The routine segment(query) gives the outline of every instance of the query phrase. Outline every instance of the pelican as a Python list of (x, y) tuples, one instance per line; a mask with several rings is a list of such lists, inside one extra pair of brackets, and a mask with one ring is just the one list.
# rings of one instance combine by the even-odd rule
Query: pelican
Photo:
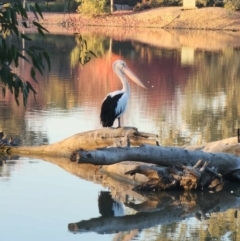
[(123, 86), (121, 90), (114, 91), (108, 94), (103, 101), (101, 108), (100, 120), (103, 127), (112, 127), (115, 120), (116, 119), (118, 119), (118, 128), (121, 127), (120, 122), (120, 118), (124, 113), (126, 111), (127, 103), (129, 99), (130, 95), (130, 88), (126, 75), (131, 79), (137, 84), (144, 88), (146, 88), (142, 82), (139, 79), (127, 66), (125, 62), (121, 60), (118, 60), (114, 62), (112, 66), (114, 71), (121, 81)]

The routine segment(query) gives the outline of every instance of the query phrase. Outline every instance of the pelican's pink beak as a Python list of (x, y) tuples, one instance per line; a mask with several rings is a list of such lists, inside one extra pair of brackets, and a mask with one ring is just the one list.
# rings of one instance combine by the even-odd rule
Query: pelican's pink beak
[(142, 87), (143, 88), (147, 89), (146, 87), (136, 75), (126, 66), (123, 66), (122, 69), (123, 72), (133, 81), (138, 85)]

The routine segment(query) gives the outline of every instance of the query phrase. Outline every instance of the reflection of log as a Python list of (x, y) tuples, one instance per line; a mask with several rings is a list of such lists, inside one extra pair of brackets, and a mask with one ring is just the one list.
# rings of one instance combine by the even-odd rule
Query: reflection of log
[[(134, 181), (123, 174), (130, 168), (131, 170), (137, 166), (130, 163), (118, 164), (102, 167), (97, 165), (87, 164), (79, 164), (72, 162), (70, 162), (68, 158), (61, 157), (45, 156), (38, 156), (34, 155), (29, 157), (43, 160), (54, 164), (62, 168), (66, 171), (72, 174), (81, 178), (101, 185), (111, 191), (111, 196), (117, 201), (125, 202), (127, 197), (132, 198), (136, 200), (142, 201), (146, 199), (140, 194), (132, 190), (134, 188), (134, 184), (139, 184), (143, 181), (146, 181), (146, 178), (142, 175), (136, 176), (136, 181)], [(113, 167), (117, 173), (113, 175)]]
[(182, 221), (184, 212), (181, 208), (179, 208), (172, 211), (166, 209), (164, 210), (153, 212), (138, 213), (134, 215), (128, 215), (121, 217), (105, 217), (93, 218), (89, 220), (84, 220), (77, 223), (70, 223), (68, 226), (69, 231), (76, 232), (86, 232), (109, 233), (113, 233), (121, 231), (127, 231), (135, 229), (143, 229), (151, 227), (156, 225), (163, 224), (167, 224), (172, 222), (172, 220), (177, 221)]
[[(75, 223), (70, 223), (68, 226), (69, 230), (73, 232), (87, 232), (108, 233), (112, 233), (122, 231), (126, 231), (134, 229), (143, 229), (162, 224), (168, 224), (181, 221), (187, 217), (192, 217), (194, 216), (199, 219), (205, 218), (207, 213), (218, 212), (223, 212), (230, 208), (238, 208), (240, 205), (240, 198), (233, 196), (226, 192), (212, 193), (191, 193), (187, 192), (181, 193), (171, 192), (164, 193), (154, 193), (155, 197), (153, 201), (149, 200), (144, 202), (143, 204), (125, 203), (125, 205), (138, 211), (138, 213), (134, 215), (128, 215), (121, 217), (105, 217), (93, 218), (89, 220), (85, 220)], [(157, 195), (160, 195), (159, 200)]]
[(214, 167), (218, 169), (218, 172), (226, 178), (231, 179), (235, 179), (240, 180), (240, 158), (230, 154), (218, 153), (207, 153), (200, 151), (192, 151), (180, 148), (174, 147), (165, 147), (157, 146), (143, 145), (139, 147), (110, 148), (91, 151), (79, 151), (72, 154), (71, 160), (80, 163), (88, 163), (102, 165), (108, 165), (128, 160), (133, 161), (139, 161), (143, 162), (156, 164), (162, 166), (179, 166), (177, 165), (194, 166), (198, 160), (202, 160), (209, 163), (207, 167)]
[(137, 146), (143, 144), (152, 144), (156, 145), (156, 140), (151, 139), (151, 137), (156, 137), (156, 135), (140, 132), (136, 128), (130, 127), (124, 127), (122, 128), (105, 128), (86, 132), (77, 134), (59, 142), (52, 144), (48, 145), (36, 146), (26, 146), (10, 147), (8, 146), (0, 148), (0, 149), (12, 154), (25, 155), (37, 154), (46, 155), (62, 156), (69, 157), (73, 151), (80, 149), (88, 150), (92, 150), (109, 146), (116, 146), (120, 147), (129, 145)]

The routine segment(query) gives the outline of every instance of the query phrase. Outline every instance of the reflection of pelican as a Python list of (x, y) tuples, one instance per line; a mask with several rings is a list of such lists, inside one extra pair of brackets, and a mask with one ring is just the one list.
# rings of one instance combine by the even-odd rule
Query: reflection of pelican
[(106, 96), (102, 104), (100, 118), (103, 127), (109, 127), (113, 126), (115, 119), (118, 119), (118, 127), (120, 127), (120, 117), (122, 116), (126, 109), (128, 100), (130, 95), (130, 88), (126, 75), (136, 83), (141, 86), (141, 87), (146, 88), (143, 84), (138, 78), (127, 66), (125, 62), (121, 60), (118, 60), (113, 63), (113, 69), (116, 74), (120, 79), (122, 83), (123, 87), (122, 90), (118, 90), (110, 93)]
[(117, 201), (113, 199), (109, 191), (101, 191), (99, 196), (98, 199), (98, 205), (100, 214), (104, 217), (108, 217), (123, 216), (124, 214), (124, 208), (122, 203)]

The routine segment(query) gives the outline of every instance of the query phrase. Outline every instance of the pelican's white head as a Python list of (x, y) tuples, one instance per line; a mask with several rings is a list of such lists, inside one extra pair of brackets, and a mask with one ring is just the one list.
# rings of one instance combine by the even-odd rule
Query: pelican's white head
[(146, 88), (145, 86), (137, 76), (129, 69), (124, 61), (120, 60), (116, 60), (113, 64), (113, 69), (115, 72), (119, 77), (121, 80), (121, 76), (117, 74), (120, 73), (122, 73), (120, 74), (124, 76), (126, 75), (137, 84), (142, 87), (145, 88)]

